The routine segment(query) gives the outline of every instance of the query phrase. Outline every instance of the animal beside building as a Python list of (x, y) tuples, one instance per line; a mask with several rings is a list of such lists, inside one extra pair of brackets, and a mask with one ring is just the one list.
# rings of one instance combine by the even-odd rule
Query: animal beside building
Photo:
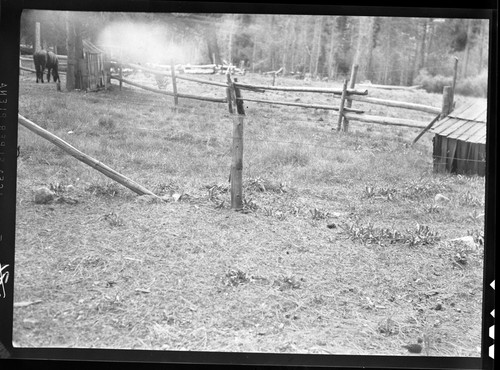
[(39, 50), (34, 53), (33, 58), (34, 63), (36, 72), (36, 83), (38, 83), (40, 79), (43, 84), (43, 78), (43, 74), (46, 66), (47, 60), (47, 52), (44, 50)]
[(54, 82), (60, 82), (58, 71), (58, 59), (56, 54), (50, 51), (42, 50), (34, 52), (33, 58), (35, 66), (36, 74), (36, 80), (37, 84), (41, 79), (41, 83), (44, 83), (43, 75), (46, 67), (47, 69), (47, 82), (50, 82), (50, 75), (52, 74)]

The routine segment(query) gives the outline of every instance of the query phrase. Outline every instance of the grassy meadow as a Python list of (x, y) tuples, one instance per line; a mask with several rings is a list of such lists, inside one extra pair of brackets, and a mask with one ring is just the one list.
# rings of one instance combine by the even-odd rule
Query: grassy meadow
[[(244, 212), (230, 210), (229, 178), (233, 119), (226, 105), (182, 99), (176, 111), (172, 98), (125, 86), (99, 92), (65, 92), (57, 92), (54, 84), (36, 84), (34, 75), (24, 72), (20, 78), (19, 113), (81, 150), (161, 196), (169, 197), (167, 203), (139, 197), (20, 125), (18, 170), (14, 339), (18, 347), (56, 347), (376, 355), (408, 355), (401, 346), (425, 337), (424, 356), (480, 356), (485, 178), (438, 174), (432, 172), (432, 135), (428, 133), (412, 146), (419, 129), (376, 125), (351, 121), (349, 133), (336, 132), (337, 115), (333, 112), (246, 102), (243, 172)], [(440, 106), (442, 96), (419, 91), (369, 90), (369, 96)], [(339, 100), (327, 95), (279, 92), (256, 93), (242, 90), (242, 96), (337, 105)], [(368, 114), (394, 116), (430, 122), (434, 116), (419, 112), (353, 102), (353, 107), (366, 110)], [(225, 89), (178, 80), (178, 92), (223, 97)], [(34, 191), (42, 185), (54, 190), (56, 197), (50, 204), (35, 204)], [(336, 86), (341, 84), (277, 79), (278, 85)], [(272, 79), (252, 74), (238, 77), (241, 82), (268, 84)], [(473, 236), (474, 245), (452, 239)], [(457, 96), (457, 106), (471, 99)], [(225, 75), (204, 77), (224, 81)], [(146, 81), (148, 76), (129, 76)]]

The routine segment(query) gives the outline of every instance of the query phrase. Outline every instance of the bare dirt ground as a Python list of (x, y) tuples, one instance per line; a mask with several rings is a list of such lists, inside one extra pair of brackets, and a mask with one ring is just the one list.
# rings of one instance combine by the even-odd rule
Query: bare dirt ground
[[(130, 88), (97, 93), (57, 92), (54, 85), (35, 84), (33, 75), (21, 75), (20, 113), (82, 150), (159, 194), (169, 196), (169, 202), (158, 203), (146, 197), (139, 197), (20, 126), (18, 134), (22, 152), (18, 162), (14, 339), (18, 347), (106, 348), (375, 355), (408, 355), (401, 346), (425, 337), (424, 356), (480, 356), (483, 248), (484, 178), (432, 173), (431, 134), (426, 134), (415, 147), (408, 145), (420, 130), (351, 123), (351, 133), (345, 134), (330, 130), (337, 116), (307, 109), (247, 104), (244, 168), (245, 211), (230, 211), (228, 185), (232, 119), (224, 105), (182, 100), (177, 112), (172, 110), (172, 99)], [(440, 106), (440, 97), (422, 92), (402, 93), (391, 98)], [(189, 83), (178, 86), (179, 92), (224, 96), (224, 91)], [(34, 191), (42, 185), (51, 188), (57, 197), (47, 205), (34, 203)], [(277, 94), (265, 96), (316, 101), (316, 97)], [(402, 114), (395, 110), (374, 106), (370, 114)], [(241, 76), (240, 81), (264, 83), (263, 77)], [(404, 118), (433, 119), (410, 111)], [(451, 239), (473, 236), (473, 245)], [(444, 203), (436, 203), (438, 193), (448, 198)], [(388, 97), (386, 91), (376, 97)]]

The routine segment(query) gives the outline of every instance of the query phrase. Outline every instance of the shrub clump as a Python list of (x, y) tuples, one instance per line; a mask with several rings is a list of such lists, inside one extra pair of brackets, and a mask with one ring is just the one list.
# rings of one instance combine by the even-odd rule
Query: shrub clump
[(419, 71), (419, 75), (415, 78), (414, 83), (422, 86), (422, 88), (428, 92), (433, 93), (442, 93), (444, 86), (452, 86), (452, 77), (447, 77), (439, 74), (432, 76), (425, 68)]
[[(488, 82), (488, 74), (487, 70), (483, 70), (480, 74), (468, 77), (464, 79), (458, 79), (456, 84), (455, 93), (465, 96), (486, 97)], [(414, 80), (414, 84), (421, 85), (424, 90), (431, 93), (442, 93), (444, 86), (451, 86), (453, 78), (438, 74), (436, 75), (431, 75), (426, 69), (422, 69)]]

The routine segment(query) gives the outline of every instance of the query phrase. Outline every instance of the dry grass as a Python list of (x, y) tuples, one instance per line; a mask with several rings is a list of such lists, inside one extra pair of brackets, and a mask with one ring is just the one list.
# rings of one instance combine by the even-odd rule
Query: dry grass
[[(449, 240), (470, 234), (481, 240), (484, 219), (484, 178), (433, 174), (429, 133), (414, 147), (408, 146), (419, 130), (352, 123), (348, 135), (331, 130), (338, 117), (332, 113), (247, 103), (245, 125), (244, 186), (245, 213), (230, 211), (228, 185), (232, 119), (225, 106), (182, 100), (177, 112), (172, 110), (172, 100), (134, 89), (93, 93), (56, 93), (54, 86), (35, 84), (31, 76), (21, 77), (20, 113), (98, 159), (161, 195), (173, 195), (169, 203), (157, 203), (137, 196), (20, 127), (21, 155), (18, 166), (15, 302), (39, 302), (15, 309), (14, 336), (17, 345), (29, 347), (81, 347), (226, 351), (404, 355), (403, 345), (424, 336), (430, 338), (429, 356), (479, 356), (482, 285), (482, 247), (472, 248)], [(397, 97), (381, 90), (378, 96), (439, 106), (441, 97), (421, 92), (398, 93)], [(40, 185), (52, 186), (60, 200), (43, 206), (33, 202), (33, 190)], [(418, 226), (427, 227), (433, 238), (414, 244), (387, 235), (415, 235)], [(181, 84), (178, 91), (214, 95), (212, 88)], [(269, 100), (284, 96), (292, 100), (298, 95), (277, 93), (266, 95)], [(426, 120), (433, 118), (406, 111), (404, 117)], [(445, 204), (435, 204), (435, 194), (443, 194), (450, 200)], [(399, 111), (372, 106), (372, 115), (377, 109), (396, 116)], [(239, 80), (263, 82), (260, 76), (245, 76)], [(368, 230), (375, 230), (375, 238), (361, 237)], [(303, 102), (316, 97), (301, 95)]]

